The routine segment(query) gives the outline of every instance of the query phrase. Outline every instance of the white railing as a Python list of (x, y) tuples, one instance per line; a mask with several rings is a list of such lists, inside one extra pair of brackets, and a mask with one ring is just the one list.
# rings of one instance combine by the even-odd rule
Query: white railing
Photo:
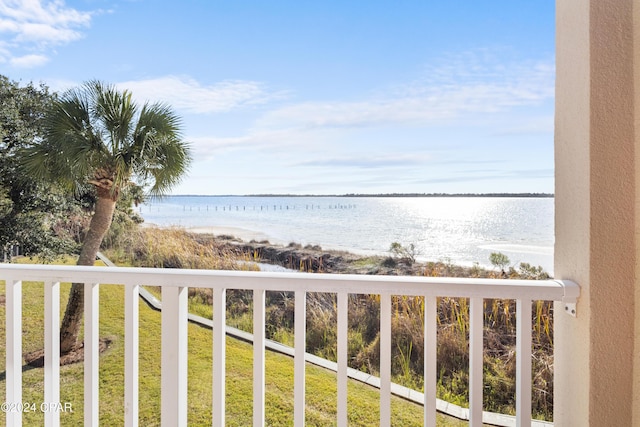
[[(444, 296), (470, 298), (470, 318), (469, 425), (482, 426), (483, 360), (483, 298), (513, 299), (517, 301), (517, 321), (516, 426), (531, 426), (531, 304), (533, 300), (563, 301), (567, 311), (574, 313), (579, 287), (571, 281), (550, 280), (544, 281), (315, 274), (91, 267), (1, 264), (0, 279), (6, 282), (6, 403), (14, 404), (22, 402), (22, 281), (43, 282), (45, 289), (45, 333), (44, 402), (60, 402), (59, 354), (59, 310), (60, 282), (85, 283), (85, 335), (84, 422), (86, 426), (98, 426), (99, 402), (98, 352), (99, 284), (121, 284), (125, 290), (125, 426), (138, 426), (138, 300), (140, 285), (160, 286), (162, 290), (161, 421), (163, 426), (187, 426), (187, 303), (188, 287), (209, 288), (213, 289), (213, 426), (225, 426), (225, 289), (253, 290), (254, 296), (254, 355), (253, 426), (264, 426), (265, 415), (265, 291), (295, 291), (294, 426), (304, 426), (305, 392), (306, 292), (337, 293), (337, 355), (338, 361), (337, 426), (347, 426), (347, 303), (349, 294), (379, 294), (381, 302), (380, 324), (380, 426), (389, 426), (391, 422), (391, 335), (392, 295), (425, 296), (424, 426), (434, 427), (436, 422), (436, 298)], [(7, 426), (22, 426), (22, 412), (6, 411)], [(45, 415), (45, 426), (59, 426), (60, 411), (47, 411)]]

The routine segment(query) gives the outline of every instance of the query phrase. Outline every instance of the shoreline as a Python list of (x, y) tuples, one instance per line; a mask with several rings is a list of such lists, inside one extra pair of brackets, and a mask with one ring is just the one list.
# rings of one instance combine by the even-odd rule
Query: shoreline
[[(410, 197), (400, 200), (382, 200), (342, 201), (338, 198), (301, 200), (289, 199), (260, 200), (253, 196), (244, 200), (238, 195), (234, 200), (201, 196), (201, 200), (185, 198), (150, 204), (141, 215), (146, 220), (164, 227), (177, 226), (191, 232), (235, 236), (245, 241), (268, 241), (275, 244), (285, 245), (292, 243), (318, 245), (327, 250), (346, 251), (364, 256), (388, 256), (390, 247), (395, 242), (408, 246), (415, 243), (417, 259), (422, 262), (435, 262), (452, 263), (469, 267), (476, 265), (486, 268), (493, 268), (489, 258), (492, 252), (504, 253), (512, 262), (511, 266), (518, 268), (521, 262), (543, 267), (546, 271), (553, 272), (553, 232), (548, 230), (548, 214), (552, 211), (551, 202), (540, 199), (533, 201), (469, 201), (415, 201)], [(541, 223), (530, 212), (538, 213), (545, 220)], [(467, 212), (463, 208), (469, 204), (472, 209)]]
[[(361, 249), (320, 244), (306, 244), (291, 239), (287, 240), (275, 237), (273, 235), (263, 232), (240, 227), (226, 226), (201, 226), (197, 227), (182, 227), (188, 232), (198, 234), (204, 234), (213, 235), (219, 238), (229, 238), (228, 240), (238, 239), (246, 243), (260, 243), (278, 246), (287, 246), (291, 245), (320, 247), (323, 251), (327, 251), (353, 254), (362, 257), (381, 257), (390, 256), (388, 251), (381, 252), (370, 250), (361, 250)], [(157, 225), (153, 226), (162, 227)]]
[[(244, 244), (248, 245), (253, 244), (261, 244), (266, 246), (279, 247), (296, 247), (300, 249), (303, 245), (295, 241), (287, 241), (275, 238), (267, 233), (262, 232), (239, 227), (221, 226), (208, 226), (204, 227), (195, 227), (183, 228), (188, 232), (197, 234), (210, 235), (227, 240), (239, 240)], [(351, 248), (320, 245), (306, 245), (305, 247), (321, 248), (319, 252), (348, 254), (351, 256), (359, 258), (379, 258), (381, 259), (392, 256), (389, 251), (382, 252), (359, 250)], [(464, 269), (472, 269), (476, 265), (481, 268), (487, 270), (491, 270), (495, 267), (486, 262), (483, 262), (477, 261), (462, 262), (458, 261), (452, 263), (457, 267)], [(441, 260), (427, 259), (418, 255), (416, 258), (416, 265), (429, 263), (444, 264), (449, 264), (450, 262)], [(543, 270), (553, 278), (553, 270), (549, 269)], [(505, 248), (496, 247), (497, 252), (503, 252)], [(515, 269), (521, 262), (517, 262), (514, 266)], [(508, 246), (505, 252), (509, 252)]]
[[(259, 261), (297, 271), (303, 268), (310, 271), (317, 271), (341, 273), (370, 274), (395, 274), (408, 275), (415, 274), (417, 270), (428, 265), (444, 266), (448, 269), (455, 269), (458, 274), (478, 268), (490, 272), (496, 268), (487, 262), (475, 261), (464, 262), (439, 259), (428, 259), (418, 255), (412, 265), (402, 262), (392, 268), (383, 267), (379, 264), (386, 258), (394, 258), (390, 251), (381, 252), (360, 250), (343, 247), (334, 247), (327, 245), (303, 244), (294, 240), (287, 240), (279, 239), (265, 232), (241, 227), (225, 226), (198, 226), (194, 227), (174, 226), (164, 226), (152, 223), (144, 222), (143, 227), (170, 228), (178, 228), (190, 233), (204, 238), (208, 235), (232, 250), (259, 254)], [(553, 278), (553, 271), (549, 269), (543, 269), (549, 276)], [(516, 269), (521, 265), (519, 261), (511, 266)]]
[[(245, 254), (251, 254), (251, 262), (279, 266), (292, 271), (307, 271), (331, 273), (375, 274), (381, 274), (378, 266), (385, 255), (360, 255), (351, 251), (326, 248), (315, 245), (304, 245), (294, 242), (275, 241), (265, 234), (246, 229), (231, 227), (195, 227), (183, 229), (205, 243), (209, 239), (215, 240), (216, 244), (241, 256)], [(411, 274), (411, 268), (403, 268), (403, 274)], [(391, 274), (387, 268), (382, 274)], [(264, 239), (256, 239), (256, 237), (267, 237)]]
[(245, 240), (239, 236), (248, 237), (265, 236), (265, 234), (235, 227), (196, 227), (184, 230), (192, 235), (203, 244), (215, 243), (219, 247), (232, 252), (240, 257), (249, 255), (251, 259), (247, 261), (282, 267), (290, 271), (347, 274), (388, 275), (412, 276), (417, 275), (429, 275), (459, 277), (489, 277), (499, 273), (491, 266), (474, 265), (418, 259), (412, 260), (408, 258), (392, 254), (391, 252), (379, 254), (358, 254), (348, 250), (334, 249), (313, 245), (303, 245), (295, 242), (283, 243), (276, 243), (269, 240)]

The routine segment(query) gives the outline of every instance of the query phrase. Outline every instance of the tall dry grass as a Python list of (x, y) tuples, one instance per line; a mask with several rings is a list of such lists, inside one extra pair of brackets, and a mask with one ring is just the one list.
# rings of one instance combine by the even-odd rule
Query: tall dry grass
[(109, 256), (117, 263), (143, 267), (230, 270), (257, 270), (257, 266), (246, 262), (252, 258), (248, 255), (240, 254), (232, 251), (225, 246), (217, 243), (214, 239), (210, 239), (190, 233), (180, 228), (140, 227), (119, 236), (106, 250)]

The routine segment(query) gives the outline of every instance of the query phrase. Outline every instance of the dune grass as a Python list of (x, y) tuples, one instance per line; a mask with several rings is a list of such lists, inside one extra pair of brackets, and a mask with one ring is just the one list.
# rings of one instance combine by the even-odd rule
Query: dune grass
[[(124, 298), (122, 286), (103, 284), (100, 288), (100, 336), (112, 338), (111, 347), (100, 357), (100, 425), (124, 425)], [(160, 424), (160, 314), (140, 301), (140, 425), (155, 426)], [(208, 329), (189, 324), (189, 349), (188, 386), (189, 426), (211, 425), (212, 335)], [(226, 418), (228, 426), (245, 426), (251, 424), (252, 410), (252, 345), (227, 337), (227, 386)], [(266, 424), (270, 426), (293, 425), (293, 359), (267, 351), (266, 372)], [(337, 381), (336, 374), (308, 364), (307, 371), (307, 402), (306, 421), (309, 426), (335, 425)], [(23, 352), (28, 352), (43, 348), (43, 288), (41, 284), (25, 282), (23, 286)], [(71, 405), (73, 412), (61, 413), (61, 424), (69, 426), (83, 424), (83, 364), (61, 367), (61, 403)], [(379, 391), (357, 382), (349, 381), (349, 424), (355, 426), (377, 425), (379, 417)], [(422, 426), (422, 407), (394, 397), (392, 404), (393, 426)], [(44, 374), (42, 369), (26, 369), (23, 375), (23, 400), (39, 405), (44, 399)], [(23, 425), (43, 425), (43, 412), (38, 410), (24, 414)], [(467, 424), (438, 414), (438, 424), (445, 426), (461, 426)], [(5, 340), (5, 306), (0, 304), (0, 340)], [(61, 284), (61, 312), (65, 307), (69, 284)], [(4, 373), (5, 353), (4, 346), (0, 346), (0, 373)], [(5, 401), (4, 375), (0, 374), (0, 400)], [(4, 283), (0, 282), (0, 294), (4, 294)], [(4, 425), (4, 417), (0, 417), (0, 425)]]

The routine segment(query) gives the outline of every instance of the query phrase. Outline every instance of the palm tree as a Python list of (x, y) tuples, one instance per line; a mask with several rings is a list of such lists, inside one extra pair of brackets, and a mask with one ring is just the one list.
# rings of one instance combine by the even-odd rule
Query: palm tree
[[(79, 87), (67, 91), (55, 102), (46, 119), (44, 139), (27, 150), (25, 165), (30, 172), (39, 177), (60, 182), (71, 191), (77, 191), (82, 188), (93, 187), (97, 196), (94, 211), (87, 234), (83, 242), (77, 265), (93, 265), (103, 239), (111, 224), (114, 211), (121, 192), (134, 182), (149, 189), (150, 195), (161, 195), (177, 183), (185, 173), (191, 160), (189, 146), (181, 139), (181, 119), (166, 105), (145, 103), (141, 108), (133, 101), (131, 91), (119, 91), (113, 86), (97, 81), (90, 81)], [(83, 284), (73, 283), (60, 331), (60, 350), (63, 355), (78, 346), (78, 338), (83, 311)]]

